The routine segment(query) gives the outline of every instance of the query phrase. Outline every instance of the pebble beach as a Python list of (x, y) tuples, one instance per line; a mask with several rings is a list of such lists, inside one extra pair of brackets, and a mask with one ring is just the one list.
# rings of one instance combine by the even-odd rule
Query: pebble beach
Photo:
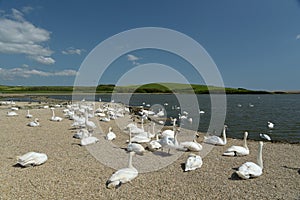
[[(232, 145), (243, 145), (243, 140), (228, 138), (227, 145), (213, 147), (207, 155), (202, 157), (203, 163), (201, 168), (188, 172), (184, 172), (184, 164), (189, 152), (183, 152), (175, 161), (160, 169), (149, 172), (140, 173), (131, 183), (123, 184), (119, 189), (107, 189), (105, 183), (116, 169), (110, 167), (102, 163), (91, 154), (88, 147), (80, 146), (80, 140), (71, 137), (77, 131), (71, 128), (72, 121), (66, 118), (59, 122), (50, 121), (51, 115), (51, 109), (39, 108), (40, 104), (36, 103), (17, 102), (15, 106), (19, 106), (18, 116), (11, 117), (5, 116), (11, 106), (0, 106), (0, 121), (1, 125), (0, 140), (0, 181), (0, 199), (108, 199), (244, 199), (300, 199), (300, 144), (264, 142), (263, 155), (264, 167), (262, 177), (246, 180), (241, 180), (236, 176), (235, 171), (239, 166), (248, 161), (256, 162), (258, 147), (258, 141), (247, 140), (250, 151), (250, 155), (242, 157), (226, 157), (221, 154)], [(98, 117), (91, 118), (102, 130), (96, 130), (97, 137), (104, 137), (109, 127), (112, 127), (117, 136), (114, 144), (121, 149), (126, 146), (127, 135), (124, 135), (123, 130), (112, 121), (108, 122), (100, 122)], [(47, 153), (48, 158), (47, 162), (39, 166), (23, 168), (16, 165), (17, 157), (30, 151)], [(30, 127), (25, 125), (37, 117), (40, 122), (40, 127)], [(64, 118), (62, 108), (55, 108), (56, 115)], [(123, 120), (124, 124), (133, 121), (126, 114)], [(28, 108), (33, 116), (32, 120), (25, 117)], [(202, 143), (204, 134), (201, 132), (197, 142)], [(139, 165), (133, 158), (133, 166)], [(120, 162), (125, 168), (127, 163)]]

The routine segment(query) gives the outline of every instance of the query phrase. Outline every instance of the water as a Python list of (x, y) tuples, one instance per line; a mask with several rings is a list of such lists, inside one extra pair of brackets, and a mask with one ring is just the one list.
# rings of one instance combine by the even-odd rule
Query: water
[[(261, 95), (250, 95), (227, 95), (227, 107), (225, 124), (228, 125), (227, 136), (234, 138), (243, 138), (244, 131), (249, 131), (249, 139), (259, 140), (259, 133), (267, 133), (275, 141), (285, 141), (293, 143), (300, 143), (300, 94), (279, 95), (281, 94), (271, 95), (267, 94)], [(128, 94), (117, 94), (112, 98), (117, 102), (128, 103), (133, 106), (140, 106), (144, 102), (151, 105), (157, 104), (157, 106), (152, 107), (157, 111), (159, 108), (164, 107), (168, 117), (178, 117), (178, 114), (184, 111), (189, 112), (188, 116), (193, 118), (193, 123), (191, 124), (184, 122), (184, 126), (191, 129), (197, 129), (202, 132), (207, 132), (211, 118), (211, 100), (209, 95), (197, 95), (198, 104), (200, 109), (205, 111), (205, 114), (199, 114), (198, 106), (193, 104), (192, 99), (193, 95), (154, 94), (135, 94), (131, 96)], [(95, 99), (97, 102), (100, 96), (103, 101), (107, 102), (111, 101), (111, 95), (105, 95), (96, 95)], [(49, 96), (51, 98), (70, 100), (72, 97), (71, 95), (61, 96), (63, 95)], [(94, 96), (90, 95), (80, 95), (75, 98), (79, 100), (84, 98), (87, 100), (93, 100)], [(267, 126), (268, 121), (274, 122), (275, 126), (271, 131)], [(180, 105), (180, 102), (184, 102), (185, 105)], [(201, 120), (197, 124), (197, 118)], [(181, 106), (180, 110), (175, 108)], [(163, 104), (168, 103), (168, 105)]]

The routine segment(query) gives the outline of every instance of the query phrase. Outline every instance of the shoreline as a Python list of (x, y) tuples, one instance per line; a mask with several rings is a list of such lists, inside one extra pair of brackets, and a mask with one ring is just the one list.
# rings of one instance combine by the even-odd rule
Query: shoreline
[[(64, 118), (62, 122), (50, 122), (51, 109), (31, 109), (31, 114), (40, 119), (41, 127), (29, 127), (25, 124), (33, 120), (25, 118), (27, 110), (20, 108), (18, 117), (6, 117), (6, 107), (0, 107), (0, 119), (2, 126), (2, 130), (0, 134), (0, 148), (1, 152), (0, 174), (3, 182), (0, 186), (0, 199), (32, 199), (36, 198), (53, 199), (150, 199), (221, 199), (298, 199), (300, 195), (299, 187), (300, 183), (299, 173), (300, 167), (299, 163), (300, 145), (295, 144), (264, 142), (263, 155), (264, 166), (263, 175), (257, 178), (249, 180), (239, 180), (235, 175), (235, 169), (247, 161), (256, 162), (258, 141), (246, 140), (251, 154), (245, 157), (226, 157), (221, 154), (232, 145), (242, 145), (242, 140), (228, 138), (226, 146), (214, 146), (207, 155), (202, 156), (203, 164), (201, 168), (191, 172), (183, 172), (184, 163), (190, 152), (183, 152), (181, 156), (168, 165), (160, 169), (145, 173), (139, 173), (138, 177), (128, 184), (124, 184), (118, 189), (107, 189), (105, 183), (115, 170), (108, 165), (104, 164), (91, 154), (90, 150), (93, 146), (85, 147), (79, 146), (80, 141), (71, 137), (76, 131), (69, 128), (73, 121)], [(36, 151), (48, 154), (48, 161), (42, 165), (34, 167), (22, 168), (15, 166), (16, 162), (15, 157), (30, 151)], [(124, 147), (127, 136), (114, 121), (108, 122), (100, 122), (98, 118), (90, 119), (101, 127), (102, 132), (96, 131), (95, 136), (102, 139), (106, 134), (109, 126), (112, 126), (117, 138), (113, 143), (120, 148)], [(132, 164), (140, 170), (143, 157), (135, 155)], [(127, 156), (126, 157), (118, 160), (112, 160), (119, 163), (119, 167), (127, 167)], [(54, 108), (57, 116), (63, 117), (63, 108)], [(128, 114), (122, 121), (126, 124), (130, 122)], [(203, 133), (198, 140), (203, 146)], [(94, 145), (102, 151), (100, 143)], [(144, 156), (155, 156), (156, 154), (148, 153)], [(200, 151), (200, 156), (206, 153)], [(27, 106), (26, 102), (21, 106)], [(96, 105), (101, 104), (97, 101)]]

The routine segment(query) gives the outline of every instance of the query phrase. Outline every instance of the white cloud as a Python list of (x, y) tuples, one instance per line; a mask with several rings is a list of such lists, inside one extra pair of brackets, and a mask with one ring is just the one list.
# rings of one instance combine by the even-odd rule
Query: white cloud
[(0, 68), (0, 78), (4, 80), (13, 80), (16, 78), (28, 78), (32, 76), (40, 76), (44, 77), (55, 76), (76, 76), (77, 72), (78, 71), (72, 70), (67, 70), (52, 72), (47, 72), (34, 69), (28, 69), (28, 67), (24, 68), (20, 68), (6, 69)]
[(140, 64), (136, 61), (140, 60), (140, 58), (131, 54), (128, 54), (127, 56), (127, 60), (130, 61), (135, 65), (139, 65)]
[(40, 63), (48, 65), (50, 64), (54, 64), (55, 62), (55, 60), (54, 59), (50, 57), (38, 56), (31, 56), (32, 59), (35, 60)]
[(62, 54), (69, 55), (75, 55), (73, 54), (81, 55), (82, 52), (86, 50), (82, 49), (77, 49), (70, 47), (72, 48), (69, 48), (65, 50), (62, 51)]
[(296, 40), (300, 39), (300, 35), (299, 33), (296, 37)]
[(53, 58), (49, 57), (53, 54), (53, 51), (48, 48), (43, 46), (43, 43), (48, 41), (50, 38), (50, 32), (44, 29), (37, 27), (31, 23), (25, 20), (23, 13), (16, 9), (12, 9), (12, 15), (7, 15), (0, 17), (0, 52), (10, 54), (24, 54), (37, 61), (43, 64), (52, 64), (55, 62)]

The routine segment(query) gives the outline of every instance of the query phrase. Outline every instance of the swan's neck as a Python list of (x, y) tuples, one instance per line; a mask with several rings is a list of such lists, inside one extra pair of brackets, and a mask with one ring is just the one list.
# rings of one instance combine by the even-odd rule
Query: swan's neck
[(257, 163), (263, 170), (263, 166), (262, 153), (262, 146), (264, 145), (260, 144), (259, 147), (258, 152)]
[(144, 120), (142, 118), (141, 123), (141, 129), (144, 130), (144, 126), (143, 123), (144, 125)]
[(223, 133), (223, 140), (225, 144), (227, 143), (226, 132), (226, 128), (224, 126)]
[(54, 110), (52, 110), (52, 116), (54, 119), (55, 115)]
[(134, 168), (132, 165), (132, 158), (133, 152), (130, 152), (129, 155), (128, 168)]
[(247, 135), (245, 135), (244, 138), (244, 146), (247, 150), (248, 149), (247, 142)]
[(129, 128), (129, 144), (131, 144), (131, 128)]
[(160, 141), (159, 140), (158, 134), (154, 134), (156, 135), (156, 141)]

